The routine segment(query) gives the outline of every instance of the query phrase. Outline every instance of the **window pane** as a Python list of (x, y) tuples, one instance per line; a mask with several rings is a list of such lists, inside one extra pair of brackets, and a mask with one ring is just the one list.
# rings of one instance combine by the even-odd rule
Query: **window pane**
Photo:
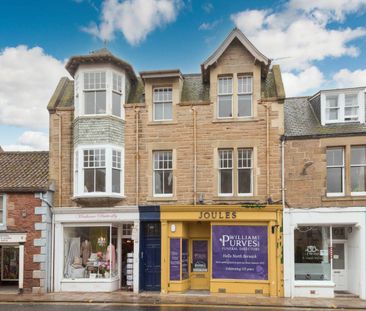
[(239, 193), (243, 194), (252, 192), (251, 187), (251, 169), (239, 169), (238, 174), (239, 192)]
[(154, 120), (163, 120), (164, 118), (163, 103), (154, 103)]
[(251, 113), (252, 100), (252, 96), (250, 95), (238, 95), (238, 116), (240, 117), (244, 117), (251, 116), (252, 112)]
[(358, 106), (358, 95), (356, 94), (346, 94), (345, 97), (345, 105), (346, 107), (353, 106)]
[(326, 106), (329, 108), (333, 108), (338, 107), (338, 97), (336, 96), (327, 96), (326, 99)]
[(343, 191), (343, 178), (342, 173), (343, 169), (341, 168), (328, 168), (327, 171), (327, 192), (330, 193), (342, 193)]
[(232, 117), (232, 96), (230, 95), (228, 96), (218, 96), (219, 106), (219, 117)]
[(328, 107), (326, 114), (327, 112), (327, 120), (333, 121), (338, 120), (338, 108), (333, 109), (329, 108)]
[(330, 231), (329, 227), (300, 227), (295, 230), (295, 243), (294, 248), (295, 254), (295, 280), (307, 280), (312, 281), (331, 280), (331, 267), (329, 255), (330, 239)]
[(342, 165), (343, 165), (343, 148), (331, 148), (327, 149), (327, 166)]
[(165, 103), (164, 106), (164, 119), (167, 120), (172, 119), (172, 103)]
[(173, 192), (173, 176), (172, 171), (164, 171), (164, 189), (163, 187), (164, 194), (172, 194)]
[(117, 93), (113, 92), (112, 93), (112, 114), (116, 116), (121, 117), (121, 95)]
[(238, 93), (252, 93), (252, 77), (248, 76), (243, 76), (238, 78)]
[(112, 169), (112, 192), (116, 193), (120, 193), (121, 191), (121, 171), (117, 169)]
[(358, 167), (351, 167), (351, 191), (354, 192), (366, 192), (366, 167), (360, 166), (356, 166)]
[(106, 170), (104, 169), (99, 168), (94, 170), (96, 170), (96, 187), (95, 191), (98, 192), (104, 192), (106, 191), (105, 182), (106, 178), (105, 180)]
[(156, 171), (154, 172), (155, 180), (155, 194), (163, 194), (163, 171)]
[(351, 150), (351, 165), (357, 165), (359, 164), (366, 165), (366, 147), (359, 146), (361, 147), (352, 147)]
[(94, 192), (94, 169), (84, 169), (84, 192)]
[(220, 170), (220, 193), (225, 194), (231, 194), (232, 192), (232, 171), (230, 168), (229, 170), (225, 169), (224, 170)]
[(96, 114), (105, 114), (106, 112), (106, 91), (97, 91), (96, 94)]
[(85, 100), (85, 104), (84, 113), (87, 114), (95, 114), (95, 96), (94, 92), (85, 92), (84, 94)]

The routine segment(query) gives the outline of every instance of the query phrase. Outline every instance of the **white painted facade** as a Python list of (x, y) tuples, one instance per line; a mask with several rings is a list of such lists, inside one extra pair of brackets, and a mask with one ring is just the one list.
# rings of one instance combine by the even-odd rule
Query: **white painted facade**
[[(133, 206), (128, 207), (98, 208), (53, 208), (54, 218), (54, 256), (53, 283), (55, 292), (109, 292), (117, 290), (121, 288), (122, 244), (122, 224), (133, 224), (133, 231), (132, 238), (134, 247), (133, 264), (133, 291), (137, 294), (139, 287), (139, 212), (137, 207)], [(118, 271), (117, 276), (103, 279), (95, 278), (82, 278), (68, 279), (64, 278), (64, 260), (65, 256), (64, 243), (64, 229), (70, 227), (96, 227), (98, 226), (112, 226), (117, 228), (118, 234), (116, 249), (117, 259), (117, 267)]]
[[(330, 280), (295, 280), (295, 229), (301, 226), (341, 226), (347, 228), (347, 236), (345, 256), (346, 268), (346, 273), (344, 281), (345, 290), (350, 293), (357, 295), (362, 299), (366, 299), (366, 207), (329, 207), (327, 208), (311, 208), (307, 209), (285, 208), (284, 213), (284, 231), (283, 235), (284, 241), (284, 281), (285, 297), (314, 297), (333, 298), (335, 295), (335, 288), (337, 280), (335, 279), (333, 263), (334, 257), (331, 261), (332, 274)], [(332, 247), (338, 242), (334, 238)]]

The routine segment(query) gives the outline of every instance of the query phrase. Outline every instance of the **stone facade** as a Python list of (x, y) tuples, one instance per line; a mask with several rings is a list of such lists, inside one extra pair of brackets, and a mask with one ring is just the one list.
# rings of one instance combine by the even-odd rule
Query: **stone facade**
[[(179, 77), (174, 79), (168, 78), (145, 80), (145, 104), (126, 105), (126, 123), (125, 190), (127, 204), (134, 204), (136, 196), (136, 117), (138, 114), (139, 164), (139, 204), (192, 204), (202, 195), (205, 203), (214, 204), (220, 203), (265, 202), (270, 196), (274, 202), (281, 199), (280, 147), (280, 137), (283, 133), (283, 105), (276, 100), (261, 102), (261, 66), (255, 63), (254, 59), (239, 42), (234, 41), (220, 58), (216, 66), (210, 72), (210, 102), (180, 102), (181, 84)], [(254, 154), (254, 195), (250, 197), (219, 197), (217, 188), (218, 182), (218, 148), (225, 148), (244, 148), (253, 148)], [(233, 102), (237, 100), (236, 90), (237, 86), (235, 77), (241, 73), (249, 73), (253, 75), (253, 117), (245, 119), (236, 118), (223, 120), (216, 118), (217, 96), (217, 79), (220, 74), (229, 74), (233, 76), (234, 86)], [(173, 149), (173, 164), (174, 190), (172, 198), (154, 198), (152, 192), (152, 151)], [(152, 87), (169, 85), (173, 88), (173, 120), (166, 122), (152, 122)], [(194, 125), (192, 108), (196, 112), (197, 135), (197, 184), (196, 199), (193, 191), (194, 179)], [(267, 167), (267, 151), (268, 155), (269, 167)], [(268, 138), (267, 135), (267, 121), (268, 123)], [(269, 150), (267, 150), (267, 137)]]
[[(361, 136), (349, 136), (347, 137), (335, 137), (307, 139), (287, 140), (285, 147), (285, 169), (286, 191), (286, 202), (288, 207), (299, 208), (330, 207), (341, 207), (366, 206), (366, 198), (363, 196), (351, 196), (350, 184), (350, 158), (351, 146), (360, 145), (365, 145), (365, 138)], [(326, 191), (327, 170), (326, 167), (326, 147), (345, 147), (345, 196), (339, 197), (326, 197)], [(306, 163), (312, 163), (311, 165), (304, 169)]]

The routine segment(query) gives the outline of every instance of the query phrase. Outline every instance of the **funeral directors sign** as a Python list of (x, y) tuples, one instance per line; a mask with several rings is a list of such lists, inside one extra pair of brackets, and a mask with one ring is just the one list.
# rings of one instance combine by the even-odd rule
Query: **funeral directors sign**
[(268, 232), (266, 226), (224, 226), (214, 225), (212, 228), (212, 274), (214, 279), (231, 279), (254, 280), (268, 280)]

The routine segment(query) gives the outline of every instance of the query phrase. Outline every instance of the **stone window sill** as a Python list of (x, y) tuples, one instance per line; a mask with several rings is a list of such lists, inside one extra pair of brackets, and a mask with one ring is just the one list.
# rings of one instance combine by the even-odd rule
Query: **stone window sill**
[(260, 197), (256, 196), (215, 196), (217, 197), (213, 197), (213, 201), (234, 201), (251, 202), (256, 202), (260, 201)]
[(173, 202), (177, 201), (177, 198), (175, 197), (149, 197), (148, 196), (147, 201), (158, 202)]
[(264, 119), (252, 117), (250, 118), (235, 118), (215, 119), (211, 122), (214, 123), (228, 123), (245, 122), (257, 122), (262, 120)]
[(356, 195), (352, 195), (354, 196), (333, 196), (335, 197), (322, 196), (322, 201), (325, 202), (343, 201), (364, 201), (366, 200), (366, 196)]
[(179, 123), (176, 121), (150, 121), (146, 124), (149, 126), (167, 125), (175, 125)]

